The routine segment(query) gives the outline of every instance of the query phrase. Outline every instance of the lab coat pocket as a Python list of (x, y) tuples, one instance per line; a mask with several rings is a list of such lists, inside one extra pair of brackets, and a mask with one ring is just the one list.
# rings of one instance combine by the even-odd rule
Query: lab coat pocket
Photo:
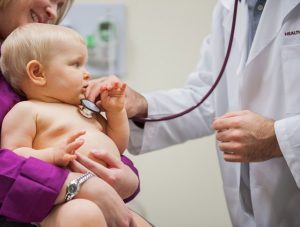
[(300, 113), (300, 45), (289, 45), (282, 47), (281, 55), (282, 61), (282, 71), (283, 93), (285, 108), (285, 115), (290, 116)]

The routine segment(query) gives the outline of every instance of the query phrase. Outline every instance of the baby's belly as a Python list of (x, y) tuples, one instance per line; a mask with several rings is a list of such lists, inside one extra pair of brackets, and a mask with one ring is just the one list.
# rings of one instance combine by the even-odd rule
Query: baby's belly
[(118, 158), (120, 158), (120, 154), (116, 145), (115, 144), (108, 136), (101, 132), (96, 132), (98, 133), (85, 133), (87, 134), (81, 137), (85, 140), (84, 144), (76, 151), (102, 164), (101, 160), (96, 159), (91, 155), (91, 151), (102, 151), (102, 150), (110, 153), (114, 156)]
[[(75, 151), (96, 161), (102, 164), (105, 164), (100, 160), (96, 159), (91, 155), (91, 151), (99, 151), (103, 150), (109, 153), (118, 158), (120, 158), (120, 154), (117, 147), (113, 141), (107, 135), (100, 131), (92, 129), (88, 129), (85, 134), (78, 138), (84, 139), (84, 144), (80, 148)], [(63, 133), (59, 135), (55, 132), (50, 131), (50, 133), (46, 133), (42, 136), (36, 137), (35, 141), (32, 148), (38, 149), (42, 149), (50, 147), (58, 147), (66, 143), (67, 139), (75, 132), (81, 130), (76, 128), (77, 129), (69, 129), (70, 133)]]

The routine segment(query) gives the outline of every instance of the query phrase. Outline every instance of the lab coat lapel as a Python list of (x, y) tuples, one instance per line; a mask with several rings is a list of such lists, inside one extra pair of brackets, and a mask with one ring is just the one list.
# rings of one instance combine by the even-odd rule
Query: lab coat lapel
[(220, 0), (221, 3), (225, 8), (230, 9), (231, 8), (233, 4), (231, 3), (234, 1), (230, 0)]
[(272, 40), (274, 40), (280, 30), (283, 23), (284, 19), (289, 13), (291, 11), (300, 3), (300, 0), (267, 0), (265, 6), (264, 11), (261, 17), (260, 22), (257, 28), (256, 34), (254, 38), (247, 62), (247, 66)]

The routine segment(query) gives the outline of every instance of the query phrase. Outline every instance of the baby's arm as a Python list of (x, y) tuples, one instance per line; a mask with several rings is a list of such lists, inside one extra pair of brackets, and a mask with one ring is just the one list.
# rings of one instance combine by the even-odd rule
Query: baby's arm
[[(43, 149), (33, 149), (33, 142), (36, 135), (36, 118), (37, 114), (34, 107), (29, 103), (25, 101), (17, 104), (11, 110), (5, 117), (3, 121), (1, 135), (1, 147), (11, 149), (16, 153), (22, 156), (27, 157), (31, 156), (42, 160), (47, 162), (61, 166), (65, 166), (72, 160), (76, 159), (76, 155), (73, 153), (83, 144), (84, 140), (75, 140), (85, 132), (78, 132), (69, 137), (66, 141), (57, 147), (51, 147)], [(26, 119), (23, 117), (26, 116)]]
[(124, 152), (127, 147), (129, 138), (129, 127), (127, 115), (125, 108), (125, 94), (126, 84), (118, 81), (115, 81), (102, 86), (100, 91), (101, 101), (101, 106), (104, 110), (106, 114), (107, 121), (106, 130), (106, 134), (114, 141), (118, 148), (121, 154)]

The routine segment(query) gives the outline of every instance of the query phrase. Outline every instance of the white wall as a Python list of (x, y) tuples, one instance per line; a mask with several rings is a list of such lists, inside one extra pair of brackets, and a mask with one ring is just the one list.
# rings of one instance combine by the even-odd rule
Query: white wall
[[(219, 169), (212, 136), (140, 156), (130, 156), (135, 163), (139, 170), (141, 179), (141, 194), (129, 205), (140, 212), (158, 227), (226, 227), (231, 225), (225, 203)], [(216, 0), (182, 0), (178, 1), (168, 0), (97, 0), (91, 2), (114, 3), (125, 3), (127, 10), (127, 55), (128, 73), (124, 79), (129, 85), (141, 92), (169, 88), (182, 85), (196, 64), (200, 47), (204, 36), (209, 33), (211, 14)]]

